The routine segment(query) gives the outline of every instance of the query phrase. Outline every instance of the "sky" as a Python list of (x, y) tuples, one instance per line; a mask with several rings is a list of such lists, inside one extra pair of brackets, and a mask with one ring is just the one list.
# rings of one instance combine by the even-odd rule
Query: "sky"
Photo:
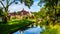
[[(14, 2), (9, 8), (9, 12), (19, 11), (23, 10), (24, 7), (24, 10), (28, 11), (37, 12), (39, 11), (41, 7), (39, 6), (38, 5), (39, 0), (34, 0), (34, 2), (30, 9), (26, 6), (25, 7), (24, 3), (22, 4), (18, 1), (17, 0), (18, 4), (14, 4)], [(2, 3), (6, 4), (5, 1)], [(1, 4), (0, 3), (0, 5), (1, 5)]]

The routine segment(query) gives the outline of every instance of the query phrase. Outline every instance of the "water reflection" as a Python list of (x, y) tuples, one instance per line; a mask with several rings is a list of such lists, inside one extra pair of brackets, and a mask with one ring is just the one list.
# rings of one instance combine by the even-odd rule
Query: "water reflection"
[[(44, 28), (46, 27), (40, 28), (40, 26), (36, 26), (38, 27), (33, 27), (28, 29), (24, 31), (23, 30), (23, 34), (40, 34), (41, 31), (42, 33), (42, 29), (46, 29)], [(20, 31), (16, 31), (18, 32), (12, 33), (15, 34), (20, 34)]]

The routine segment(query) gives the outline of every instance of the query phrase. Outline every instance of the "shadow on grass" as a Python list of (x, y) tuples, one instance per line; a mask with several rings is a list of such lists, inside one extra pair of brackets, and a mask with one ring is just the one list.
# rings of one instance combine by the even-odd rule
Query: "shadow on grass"
[[(29, 27), (26, 27), (32, 23), (32, 21), (26, 20), (20, 20), (18, 21), (13, 21), (8, 22), (8, 23), (12, 22), (11, 23), (15, 22), (14, 24), (8, 25), (10, 24), (0, 24), (0, 34), (9, 34), (14, 32), (18, 30), (24, 30)], [(15, 23), (17, 22), (19, 22), (17, 24)]]

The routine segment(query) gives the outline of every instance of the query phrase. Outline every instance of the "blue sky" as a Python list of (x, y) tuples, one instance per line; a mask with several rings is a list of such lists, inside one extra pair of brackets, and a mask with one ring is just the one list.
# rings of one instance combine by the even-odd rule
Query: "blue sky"
[[(20, 11), (24, 8), (26, 11), (30, 11), (34, 12), (34, 11), (38, 12), (39, 11), (41, 7), (39, 6), (38, 5), (39, 0), (34, 0), (34, 2), (30, 9), (26, 6), (23, 4), (25, 3), (21, 4), (18, 0), (18, 4), (14, 4), (14, 2), (9, 8), (9, 12)], [(6, 4), (5, 1), (2, 3)]]

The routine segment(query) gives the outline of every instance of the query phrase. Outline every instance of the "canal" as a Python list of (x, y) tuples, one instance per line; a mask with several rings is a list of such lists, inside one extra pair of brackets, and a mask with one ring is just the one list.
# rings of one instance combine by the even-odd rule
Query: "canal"
[(13, 33), (14, 34), (40, 34), (40, 32), (41, 32), (46, 28), (44, 27), (41, 28), (40, 26), (35, 26), (37, 27), (32, 27), (26, 30), (22, 31), (19, 30)]

